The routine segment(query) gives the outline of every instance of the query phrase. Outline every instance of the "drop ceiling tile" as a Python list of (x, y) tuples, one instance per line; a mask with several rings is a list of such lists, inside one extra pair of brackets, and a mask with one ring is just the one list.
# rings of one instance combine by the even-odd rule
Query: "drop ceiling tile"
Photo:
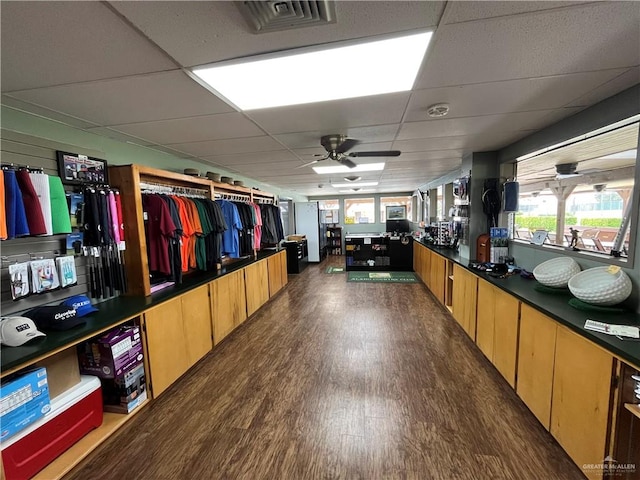
[(172, 69), (176, 67), (170, 58), (101, 2), (3, 2), (1, 25), (2, 55), (2, 88), (3, 92), (138, 74)]
[(326, 134), (341, 133), (349, 128), (356, 127), (386, 125), (400, 122), (409, 97), (409, 92), (399, 93), (308, 104), (251, 111), (247, 114), (267, 131), (274, 135), (296, 132), (305, 132), (319, 130)]
[(75, 84), (16, 92), (12, 92), (12, 96), (29, 102), (62, 112), (105, 126), (231, 112), (235, 110), (194, 81), (181, 71), (176, 71)]
[(446, 150), (461, 150), (465, 153), (476, 151), (489, 151), (499, 149), (535, 132), (535, 130), (524, 130), (515, 132), (491, 132), (481, 135), (452, 136), (448, 137), (432, 138), (418, 138), (406, 140), (398, 140), (393, 143), (393, 148), (401, 150), (404, 154), (410, 152), (422, 152)]
[(93, 127), (91, 128), (86, 128), (86, 131), (99, 135), (126, 143), (144, 146), (150, 146), (154, 145), (154, 142), (144, 139), (130, 135), (124, 133), (107, 127)]
[(279, 161), (286, 162), (295, 162), (297, 166), (301, 163), (298, 158), (290, 152), (286, 150), (281, 150), (279, 151), (274, 151), (254, 153), (249, 153), (230, 155), (206, 156), (204, 159), (213, 161), (221, 165), (233, 166), (266, 163)]
[(32, 104), (12, 97), (8, 95), (2, 95), (2, 105), (50, 119), (75, 127), (83, 129), (86, 128), (95, 127), (96, 125), (90, 122), (71, 116)]
[(283, 146), (279, 142), (268, 136), (260, 136), (258, 137), (247, 137), (236, 139), (228, 139), (187, 143), (171, 144), (171, 147), (199, 156), (207, 156), (246, 153), (265, 151), (283, 150)]
[(143, 138), (152, 142), (164, 145), (212, 140), (258, 136), (264, 134), (261, 130), (241, 114), (237, 113), (228, 113), (224, 114), (211, 115), (169, 120), (121, 125), (111, 127), (123, 133)]
[(614, 69), (608, 70), (556, 76), (485, 83), (452, 87), (448, 87), (418, 90), (412, 93), (404, 122), (431, 120), (427, 114), (427, 107), (437, 103), (448, 103), (451, 108), (446, 118), (465, 117), (561, 108), (581, 96), (627, 71), (629, 69)]
[(447, 15), (445, 23), (450, 24), (470, 21), (489, 18), (520, 14), (563, 7), (580, 5), (580, 2), (572, 1), (465, 1), (457, 1), (451, 3)]
[[(112, 2), (112, 6), (120, 12), (150, 38), (184, 66), (191, 66), (263, 53), (345, 40), (389, 33), (434, 27), (438, 24), (445, 2), (440, 1), (420, 2), (379, 1), (373, 2), (336, 2), (336, 22), (327, 25), (255, 34), (241, 14), (235, 2), (175, 2), (150, 1), (146, 2)], [(318, 64), (318, 71), (309, 74), (321, 75), (325, 73), (327, 66)]]
[(587, 107), (612, 96), (640, 83), (640, 67), (635, 67), (625, 71), (625, 72), (613, 79), (597, 87), (568, 104), (567, 106)]
[(428, 56), (422, 77), (416, 81), (415, 89), (438, 87), (601, 70), (628, 67), (640, 64), (640, 28), (640, 10), (636, 2), (603, 2), (518, 16), (499, 17), (481, 21), (439, 26), (435, 47)]
[(416, 138), (431, 138), (453, 136), (466, 136), (497, 132), (537, 129), (545, 125), (540, 121), (550, 114), (552, 110), (542, 110), (540, 111), (513, 113), (449, 119), (445, 118), (419, 122), (404, 123), (398, 135), (398, 140), (404, 140)]

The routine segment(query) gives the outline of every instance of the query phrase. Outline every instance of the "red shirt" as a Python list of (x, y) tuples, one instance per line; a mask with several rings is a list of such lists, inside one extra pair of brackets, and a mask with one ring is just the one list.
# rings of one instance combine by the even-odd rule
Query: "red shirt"
[(171, 265), (169, 253), (169, 238), (174, 235), (176, 228), (167, 205), (159, 196), (153, 194), (149, 195), (142, 195), (143, 201), (143, 208), (147, 215), (147, 221), (145, 224), (146, 236), (149, 254), (149, 263), (150, 271), (160, 272), (167, 275), (171, 275)]

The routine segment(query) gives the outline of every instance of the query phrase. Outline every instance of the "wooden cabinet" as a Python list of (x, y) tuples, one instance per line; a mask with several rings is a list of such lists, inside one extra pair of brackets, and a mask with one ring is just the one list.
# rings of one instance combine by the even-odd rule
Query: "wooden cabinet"
[(543, 425), (549, 430), (550, 421), (553, 381), (557, 327), (557, 322), (529, 306), (524, 304), (521, 307), (520, 329), (518, 353), (518, 370), (516, 392)]
[(146, 340), (146, 355), (149, 368), (148, 377), (153, 397), (156, 398), (185, 372), (190, 366), (187, 342), (183, 326), (182, 315), (182, 304), (180, 296), (145, 311), (143, 323)]
[(239, 270), (228, 274), (210, 283), (211, 293), (211, 302), (212, 322), (214, 345), (216, 345), (230, 333), (247, 318), (247, 309), (244, 270)]
[(445, 306), (447, 271), (447, 260), (443, 257), (435, 253), (431, 252), (430, 260), (429, 277), (430, 280), (428, 285), (431, 291), (440, 302)]
[(607, 448), (607, 429), (609, 420), (614, 361), (612, 356), (588, 340), (564, 327), (558, 326), (555, 355), (550, 431), (577, 465), (601, 463), (606, 456)]
[(492, 360), (493, 356), (494, 327), (495, 309), (495, 304), (493, 296), (493, 286), (484, 280), (479, 279), (478, 284), (477, 296), (476, 339), (476, 343), (480, 349), (489, 360)]
[(413, 244), (413, 269), (417, 276), (422, 279), (421, 263), (422, 261), (423, 253), (426, 249), (416, 241)]
[(189, 363), (189, 367), (193, 365), (209, 352), (212, 350), (213, 344), (211, 312), (209, 293), (209, 286), (205, 285), (188, 292), (180, 296), (182, 311), (182, 319), (185, 337), (187, 344), (187, 352)]
[(269, 293), (270, 297), (274, 296), (288, 281), (286, 259), (286, 251), (281, 251), (267, 258), (267, 263), (269, 283)]
[(486, 356), (490, 360), (511, 386), (515, 388), (516, 374), (520, 302), (514, 297), (483, 280), (478, 281), (476, 343)]
[(475, 340), (476, 330), (476, 317), (477, 301), (478, 277), (461, 266), (454, 264), (453, 270), (452, 312), (454, 317), (472, 339)]
[(263, 260), (244, 268), (245, 278), (246, 302), (247, 308), (247, 315), (250, 316), (254, 313), (265, 303), (269, 300), (269, 281), (267, 264), (267, 260)]

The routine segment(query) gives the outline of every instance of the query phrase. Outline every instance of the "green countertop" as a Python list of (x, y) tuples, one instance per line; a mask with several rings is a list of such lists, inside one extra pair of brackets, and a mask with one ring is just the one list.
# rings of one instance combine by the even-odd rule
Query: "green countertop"
[[(574, 298), (569, 292), (565, 293), (543, 293), (535, 289), (537, 282), (532, 279), (526, 279), (518, 275), (514, 275), (503, 279), (493, 277), (485, 273), (468, 268), (469, 259), (463, 257), (457, 252), (450, 249), (436, 247), (422, 243), (426, 247), (464, 267), (471, 272), (522, 301), (597, 344), (613, 354), (637, 367), (640, 367), (640, 342), (631, 340), (621, 340), (614, 336), (599, 333), (584, 329), (585, 320), (589, 319), (614, 324), (640, 326), (640, 315), (634, 312), (615, 313), (591, 312), (579, 310), (568, 304), (569, 299)], [(482, 308), (479, 304), (478, 308)]]
[(147, 297), (137, 296), (122, 296), (96, 304), (99, 311), (84, 317), (87, 321), (85, 325), (62, 332), (46, 331), (47, 336), (32, 341), (20, 347), (12, 347), (2, 346), (0, 352), (2, 373), (26, 364), (30, 361), (60, 348), (77, 342), (107, 328), (118, 325), (128, 320), (138, 316), (151, 307), (173, 298), (239, 269), (275, 254), (276, 250), (258, 252), (257, 259), (249, 258), (236, 261), (215, 272), (197, 272), (184, 276), (182, 284), (166, 288)]

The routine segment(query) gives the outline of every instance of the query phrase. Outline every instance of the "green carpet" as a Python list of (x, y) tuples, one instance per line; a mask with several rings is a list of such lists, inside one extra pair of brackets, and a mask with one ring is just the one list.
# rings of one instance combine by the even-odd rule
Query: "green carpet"
[(419, 281), (413, 272), (373, 272), (360, 271), (356, 272), (348, 272), (347, 282), (377, 282), (384, 283), (416, 283)]
[(330, 274), (334, 274), (343, 273), (345, 272), (345, 268), (343, 267), (327, 267), (325, 273)]

